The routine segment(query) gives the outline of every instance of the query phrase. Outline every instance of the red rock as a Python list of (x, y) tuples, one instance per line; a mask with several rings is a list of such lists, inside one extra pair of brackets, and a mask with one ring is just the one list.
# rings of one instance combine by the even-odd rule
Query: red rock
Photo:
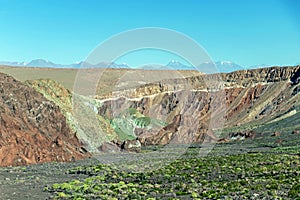
[(222, 138), (218, 140), (217, 143), (225, 143), (231, 141), (225, 138)]
[[(163, 119), (168, 125), (164, 127), (156, 127), (152, 129), (144, 129), (139, 127), (134, 131), (143, 145), (163, 145), (171, 143), (190, 143), (217, 142), (218, 140), (211, 130), (218, 130), (224, 127), (241, 126), (247, 125), (250, 129), (279, 117), (281, 113), (290, 109), (296, 102), (291, 102), (287, 104), (283, 103), (286, 99), (290, 99), (292, 96), (291, 82), (299, 83), (292, 80), (298, 80), (300, 67), (273, 67), (261, 69), (246, 70), (242, 70), (226, 74), (221, 74), (203, 75), (188, 77), (184, 79), (173, 79), (151, 83), (119, 92), (131, 98), (142, 97), (141, 99), (127, 100), (124, 98), (119, 98), (104, 102), (99, 110), (99, 114), (107, 118), (111, 119), (114, 112), (121, 113), (122, 109), (118, 110), (118, 106), (122, 105), (122, 108), (134, 108), (141, 111), (141, 114), (152, 117), (155, 119)], [(255, 139), (256, 133), (251, 130), (239, 132), (233, 139)], [(216, 84), (220, 77), (225, 88), (211, 89), (206, 83)], [(188, 84), (188, 88), (194, 90), (190, 91), (184, 91), (184, 84)]]
[(82, 159), (90, 155), (87, 153), (83, 154), (79, 150), (81, 146), (78, 140), (74, 134), (66, 124), (66, 119), (60, 111), (59, 107), (52, 102), (47, 100), (44, 96), (28, 86), (16, 80), (12, 77), (0, 73), (0, 148), (0, 166), (8, 166), (25, 165), (46, 162), (58, 161), (59, 162), (72, 161), (75, 159)]

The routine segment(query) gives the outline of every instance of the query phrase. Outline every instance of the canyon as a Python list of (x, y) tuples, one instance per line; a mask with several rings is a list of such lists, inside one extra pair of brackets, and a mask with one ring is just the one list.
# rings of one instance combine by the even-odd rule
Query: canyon
[[(25, 165), (44, 162), (60, 161), (71, 161), (90, 157), (91, 153), (129, 151), (140, 151), (141, 147), (145, 146), (175, 144), (199, 144), (224, 142), (229, 141), (240, 131), (244, 131), (248, 138), (261, 137), (265, 134), (277, 131), (288, 133), (299, 130), (300, 90), (300, 66), (293, 67), (275, 67), (237, 71), (225, 74), (205, 74), (194, 72), (175, 72), (171, 76), (169, 71), (165, 74), (155, 71), (147, 71), (146, 78), (142, 70), (108, 70), (104, 80), (99, 78), (96, 93), (88, 92), (84, 95), (61, 84), (59, 78), (53, 80), (42, 77), (43, 79), (27, 79), (22, 82), (10, 76), (4, 74), (0, 74), (1, 92), (1, 113), (0, 144), (1, 166), (18, 165)], [(94, 73), (91, 69), (87, 76), (84, 80), (89, 80)]]

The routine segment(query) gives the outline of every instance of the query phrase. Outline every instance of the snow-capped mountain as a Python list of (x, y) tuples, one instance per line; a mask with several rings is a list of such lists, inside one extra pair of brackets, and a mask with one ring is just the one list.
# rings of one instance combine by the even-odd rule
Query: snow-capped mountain
[(224, 73), (233, 72), (233, 71), (245, 69), (241, 66), (233, 62), (229, 61), (220, 61), (216, 62), (207, 62), (200, 64), (197, 68), (201, 71), (208, 74), (213, 73)]
[(230, 72), (238, 70), (241, 70), (245, 69), (245, 68), (233, 62), (229, 61), (219, 61), (217, 62), (216, 63), (217, 69), (221, 72)]
[[(239, 65), (231, 61), (204, 62), (196, 67), (183, 64), (176, 60), (171, 60), (168, 64), (164, 65), (160, 65), (150, 64), (142, 67), (139, 69), (152, 70), (198, 70), (202, 72), (207, 74), (216, 73), (226, 73), (235, 71), (240, 70), (249, 69), (264, 68), (271, 67), (271, 65), (262, 64), (260, 65), (254, 65), (246, 68)], [(55, 68), (113, 68), (132, 68), (125, 63), (120, 64), (113, 62), (102, 62), (95, 65), (89, 63), (84, 61), (74, 63), (65, 65), (61, 64), (57, 64), (47, 60), (41, 59), (36, 59), (29, 62), (1, 62), (0, 60), (0, 65), (27, 67)], [(298, 65), (300, 64), (295, 64)]]
[[(143, 66), (142, 69), (149, 70), (199, 70), (202, 72), (206, 73), (229, 72), (237, 70), (244, 69), (242, 67), (232, 62), (228, 61), (220, 61), (215, 63), (211, 62), (201, 63), (197, 68), (193, 66), (189, 66), (182, 63), (176, 60), (171, 60), (168, 64), (164, 65), (151, 65)], [(54, 63), (50, 61), (42, 59), (36, 59), (27, 63), (25, 62), (0, 62), (0, 65), (17, 66), (26, 67), (30, 67), (53, 68), (130, 68), (126, 63), (118, 64), (113, 62), (111, 63), (103, 62), (93, 65), (87, 62), (83, 61), (65, 65), (59, 64)]]
[(104, 63), (104, 62), (94, 65), (90, 64), (86, 62), (78, 62), (71, 64), (66, 65), (58, 64), (52, 62), (47, 60), (41, 59), (36, 59), (27, 63), (25, 62), (0, 62), (0, 65), (16, 66), (25, 67), (32, 67), (51, 68), (93, 68), (91, 67), (98, 68), (129, 68), (129, 67), (126, 63), (118, 64), (113, 62), (111, 63)]
[(248, 67), (251, 69), (263, 68), (272, 67), (272, 65), (264, 64), (260, 64), (262, 65), (255, 65)]
[(204, 73), (210, 74), (211, 73), (217, 73), (221, 72), (222, 73), (226, 73), (238, 70), (240, 70), (244, 69), (243, 67), (233, 62), (229, 61), (208, 62), (205, 62), (201, 64), (196, 67), (192, 66), (188, 66), (181, 63), (175, 60), (173, 60), (167, 64), (167, 66), (173, 69), (178, 70), (198, 70)]
[(169, 69), (180, 70), (196, 70), (196, 68), (192, 66), (188, 66), (183, 64), (178, 61), (174, 60), (172, 60), (166, 65)]
[(36, 59), (34, 60), (33, 60), (26, 64), (26, 66), (33, 67), (38, 67), (53, 68), (58, 68), (62, 65), (56, 64), (47, 60), (41, 59)]
[(151, 70), (168, 70), (172, 69), (172, 68), (165, 65), (155, 64), (147, 64), (145, 65), (139, 66), (135, 69)]
[(15, 66), (25, 66), (28, 64), (25, 62), (14, 62), (0, 61), (0, 65)]

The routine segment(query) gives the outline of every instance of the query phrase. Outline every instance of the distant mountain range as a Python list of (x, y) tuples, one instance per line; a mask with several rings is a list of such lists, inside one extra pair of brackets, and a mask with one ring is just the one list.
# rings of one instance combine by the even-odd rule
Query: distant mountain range
[(167, 66), (177, 70), (198, 70), (204, 73), (217, 73), (219, 72), (226, 73), (234, 71), (241, 70), (245, 69), (245, 68), (233, 62), (229, 61), (224, 61), (210, 62), (206, 62), (201, 64), (196, 67), (192, 66), (188, 66), (180, 63), (180, 62), (173, 60), (167, 65)]
[(51, 68), (95, 68), (128, 68), (130, 67), (126, 64), (106, 63), (100, 63), (96, 65), (93, 65), (83, 61), (82, 62), (78, 62), (71, 64), (65, 65), (61, 64), (57, 64), (47, 60), (41, 59), (36, 59), (26, 63), (28, 62), (1, 62), (0, 60), (0, 65), (16, 66), (25, 67), (32, 67)]
[[(198, 70), (204, 73), (215, 73), (219, 72), (226, 73), (245, 69), (247, 69), (233, 62), (229, 61), (205, 62), (196, 67), (183, 64), (180, 61), (173, 60), (164, 66), (162, 65), (147, 65), (142, 67), (142, 69), (151, 70), (155, 70), (153, 69), (160, 70), (170, 69), (177, 70)], [(100, 63), (96, 65), (93, 65), (83, 61), (65, 65), (61, 64), (57, 64), (47, 60), (41, 59), (36, 59), (29, 62), (1, 62), (0, 60), (0, 65), (16, 66), (25, 67), (31, 67), (54, 68), (126, 68), (133, 68), (125, 63), (119, 64), (113, 62), (111, 63)], [(247, 68), (249, 69), (262, 68), (270, 67), (270, 65), (263, 64), (261, 65), (255, 65)]]

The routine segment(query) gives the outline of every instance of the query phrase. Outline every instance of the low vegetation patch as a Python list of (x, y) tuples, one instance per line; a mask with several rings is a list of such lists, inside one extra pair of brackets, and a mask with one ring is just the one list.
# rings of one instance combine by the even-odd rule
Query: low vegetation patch
[(242, 154), (222, 156), (211, 156), (202, 158), (190, 156), (189, 157), (177, 159), (168, 166), (152, 171), (141, 173), (122, 171), (111, 165), (100, 164), (96, 166), (82, 167), (78, 167), (71, 170), (67, 173), (74, 174), (86, 174), (90, 176), (83, 180), (74, 180), (66, 183), (54, 184), (45, 188), (46, 190), (55, 194), (57, 199), (183, 199), (181, 198), (193, 199), (262, 199), (266, 197), (273, 199), (299, 199), (300, 171), (300, 164), (299, 155), (267, 153), (263, 154), (259, 153), (253, 153), (251, 154)]

